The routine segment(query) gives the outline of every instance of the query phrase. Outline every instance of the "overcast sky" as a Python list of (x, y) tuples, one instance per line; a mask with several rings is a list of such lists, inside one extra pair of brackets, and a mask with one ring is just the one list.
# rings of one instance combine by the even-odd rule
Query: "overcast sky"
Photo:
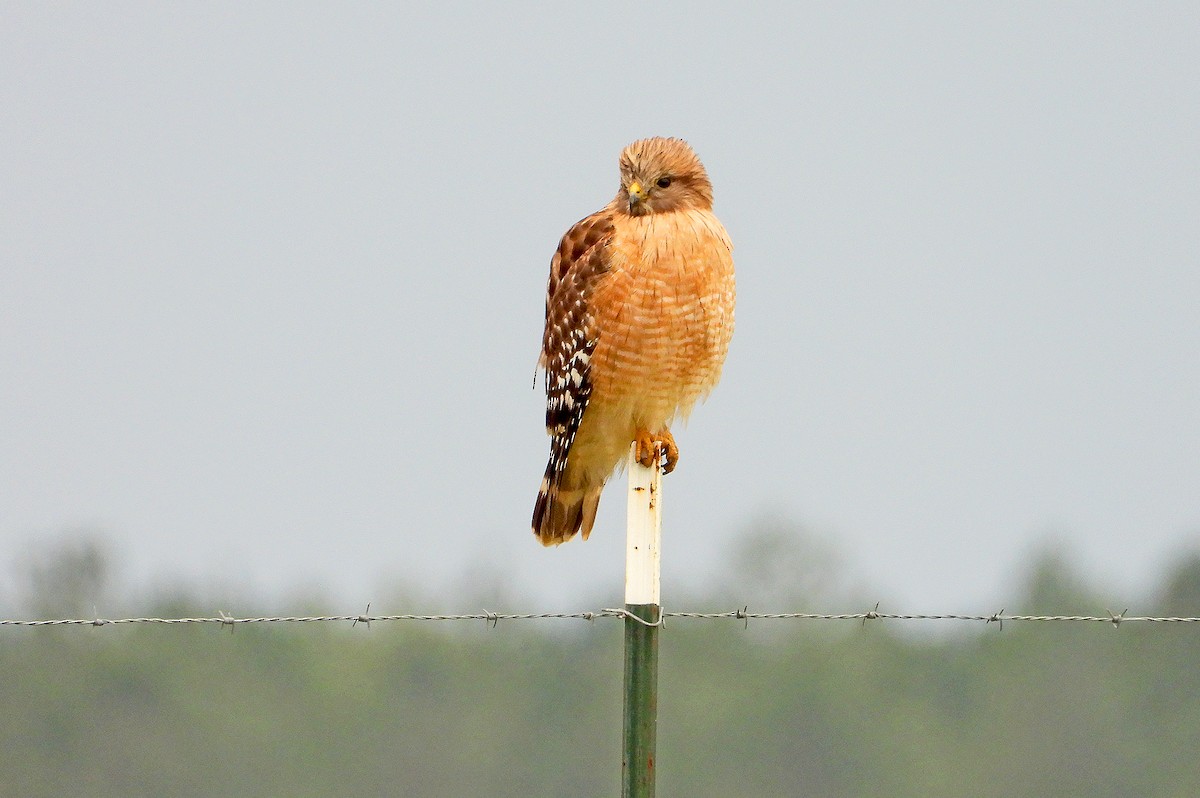
[(738, 263), (737, 328), (721, 386), (678, 435), (683, 460), (665, 486), (664, 601), (719, 572), (753, 518), (782, 514), (832, 545), (889, 610), (991, 611), (1008, 605), (1022, 560), (1047, 537), (1066, 542), (1089, 573), (1136, 594), (1200, 534), (1200, 8), (1194, 3), (593, 5), (220, 3), (8, 3), (0, 11), (0, 548), (9, 564), (65, 529), (98, 528), (115, 541), (128, 579), (250, 586), (264, 597), (315, 585), (348, 611), (384, 598), (389, 579), (412, 577), (459, 610), (454, 585), (494, 570), (518, 585), (533, 609), (580, 609), (597, 596), (621, 600), (625, 481), (610, 483), (592, 539), (545, 551), (530, 534), (529, 517), (548, 451), (541, 392), (531, 390), (549, 257), (564, 230), (616, 193), (618, 151), (636, 137), (684, 136), (707, 164)]

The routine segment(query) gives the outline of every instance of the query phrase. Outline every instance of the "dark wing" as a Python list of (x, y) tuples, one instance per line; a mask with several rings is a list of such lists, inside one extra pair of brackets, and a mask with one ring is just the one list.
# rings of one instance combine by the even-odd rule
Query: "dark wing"
[(593, 288), (610, 267), (608, 245), (612, 238), (613, 224), (610, 214), (602, 212), (581, 220), (566, 233), (552, 259), (547, 291), (545, 328), (540, 362), (545, 371), (547, 433), (552, 436), (550, 461), (547, 472), (552, 487), (556, 489), (566, 466), (567, 458), (591, 394), (590, 359), (596, 344), (596, 333), (588, 306)]
[(546, 294), (545, 323), (540, 363), (544, 368), (552, 351), (553, 338), (567, 320), (562, 311), (577, 299), (586, 300), (596, 279), (608, 270), (607, 245), (614, 231), (610, 212), (603, 211), (585, 218), (571, 227), (563, 237), (552, 259)]

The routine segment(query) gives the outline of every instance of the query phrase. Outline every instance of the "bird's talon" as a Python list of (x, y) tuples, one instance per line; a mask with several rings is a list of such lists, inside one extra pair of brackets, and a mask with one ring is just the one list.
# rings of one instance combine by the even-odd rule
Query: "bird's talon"
[(635, 460), (643, 466), (649, 467), (657, 463), (661, 469), (663, 474), (670, 474), (675, 468), (679, 459), (679, 450), (669, 430), (664, 430), (658, 434), (653, 434), (646, 430), (640, 428), (635, 434)]
[(679, 459), (679, 450), (669, 430), (664, 430), (659, 439), (662, 447), (662, 452), (664, 459), (662, 469), (664, 474), (670, 474), (675, 468)]

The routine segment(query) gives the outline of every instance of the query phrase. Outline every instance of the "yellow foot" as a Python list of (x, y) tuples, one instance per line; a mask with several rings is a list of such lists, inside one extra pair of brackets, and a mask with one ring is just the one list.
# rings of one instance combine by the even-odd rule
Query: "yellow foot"
[(659, 434), (654, 434), (643, 428), (639, 428), (635, 433), (636, 459), (641, 465), (648, 467), (655, 463), (657, 458), (663, 458), (661, 467), (664, 474), (668, 474), (673, 471), (679, 459), (679, 450), (669, 429), (663, 429)]

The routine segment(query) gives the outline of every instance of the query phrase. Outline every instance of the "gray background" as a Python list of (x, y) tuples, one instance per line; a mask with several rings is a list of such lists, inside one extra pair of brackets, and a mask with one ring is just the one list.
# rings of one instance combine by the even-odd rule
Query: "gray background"
[(579, 609), (594, 598), (621, 600), (624, 480), (609, 487), (592, 540), (543, 551), (527, 524), (547, 452), (541, 392), (531, 390), (548, 260), (560, 234), (615, 193), (620, 147), (648, 134), (687, 137), (708, 166), (739, 265), (738, 326), (722, 385), (678, 435), (684, 458), (667, 485), (664, 603), (715, 578), (755, 518), (788, 518), (838, 550), (848, 571), (891, 609), (962, 611), (1001, 608), (1023, 559), (1045, 539), (1061, 540), (1087, 570), (1135, 593), (1200, 529), (1200, 65), (1195, 4), (858, 5), (599, 5), (590, 13), (561, 5), (97, 4), (6, 3), (0, 11), (0, 548), (11, 563), (67, 529), (98, 530), (115, 540), (126, 578), (144, 587), (170, 580), (277, 601), (315, 588), (340, 612), (386, 598), (397, 579), (411, 579), (455, 610), (463, 587), (507, 581), (525, 609)]

